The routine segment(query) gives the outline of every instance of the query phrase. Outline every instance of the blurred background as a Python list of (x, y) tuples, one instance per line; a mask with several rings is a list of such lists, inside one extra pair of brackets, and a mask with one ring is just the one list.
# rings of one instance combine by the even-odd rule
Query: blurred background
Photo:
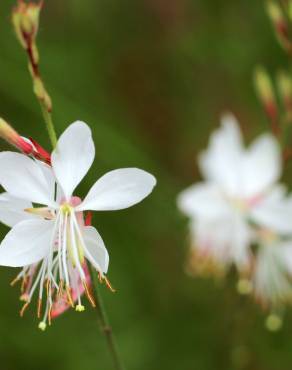
[[(176, 209), (176, 196), (179, 191), (200, 178), (195, 157), (206, 145), (209, 134), (218, 125), (221, 112), (231, 109), (239, 118), (248, 141), (267, 128), (267, 122), (254, 92), (252, 78), (254, 66), (265, 63), (271, 73), (288, 64), (286, 56), (276, 42), (271, 25), (260, 0), (249, 2), (245, 0), (46, 0), (42, 14), (38, 43), (41, 56), (41, 70), (54, 103), (54, 120), (59, 134), (75, 119), (85, 120), (92, 127), (96, 148), (96, 161), (78, 193), (84, 194), (98, 177), (110, 170), (121, 167), (136, 166), (153, 173), (158, 178), (158, 185), (153, 194), (142, 203), (128, 210), (96, 213), (93, 222), (103, 237), (110, 254), (109, 278), (117, 291), (114, 295), (102, 286), (102, 292), (108, 312), (127, 370), (234, 370), (238, 369), (261, 370), (290, 370), (292, 361), (292, 315), (288, 309), (283, 330), (272, 335), (264, 327), (264, 313), (247, 298), (239, 297), (235, 290), (235, 280), (231, 277), (223, 284), (216, 284), (213, 280), (189, 277), (185, 271), (187, 252), (187, 221)], [(23, 319), (18, 317), (18, 287), (10, 288), (9, 282), (16, 274), (17, 270), (0, 268), (0, 353), (1, 369), (10, 370), (22, 369), (111, 370), (112, 366), (103, 337), (99, 333), (95, 311), (89, 307), (83, 314), (69, 312), (54, 321), (54, 325), (42, 334), (37, 328), (37, 321), (32, 306)], [(0, 4), (0, 114), (25, 136), (31, 136), (49, 149), (49, 143), (38, 105), (33, 95), (24, 52), (17, 43), (10, 22), (10, 12), (15, 1), (2, 0)], [(1, 238), (8, 229), (1, 227)], [(1, 142), (1, 149), (9, 148)]]

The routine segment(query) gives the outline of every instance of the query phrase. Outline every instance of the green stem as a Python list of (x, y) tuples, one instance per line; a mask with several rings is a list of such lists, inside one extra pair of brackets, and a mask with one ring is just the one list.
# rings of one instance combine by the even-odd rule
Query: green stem
[(54, 150), (55, 146), (56, 148), (57, 142), (57, 137), (56, 133), (52, 119), (51, 113), (50, 113), (41, 101), (40, 100), (40, 104), (42, 112), (47, 129), (49, 136), (50, 141)]
[(100, 291), (100, 283), (97, 275), (95, 270), (91, 266), (91, 276), (95, 292), (96, 308), (98, 315), (98, 319), (101, 331), (105, 337), (110, 354), (112, 358), (115, 370), (124, 370), (124, 368), (118, 352), (116, 341), (106, 313), (102, 297)]

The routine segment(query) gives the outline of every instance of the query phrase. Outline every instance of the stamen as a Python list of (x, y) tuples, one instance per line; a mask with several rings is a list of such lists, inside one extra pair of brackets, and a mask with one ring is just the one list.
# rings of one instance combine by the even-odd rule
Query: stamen
[(52, 305), (50, 302), (49, 306), (48, 315), (48, 321), (50, 327), (51, 325), (51, 315), (52, 309)]
[(116, 291), (111, 285), (111, 284), (105, 275), (104, 277), (103, 275), (103, 279), (105, 280), (106, 285), (110, 290), (111, 292), (115, 293)]
[(61, 298), (63, 296), (64, 290), (63, 291), (64, 286), (64, 282), (65, 281), (61, 280), (59, 282), (59, 288), (57, 292), (58, 299), (59, 298)]
[(92, 295), (90, 291), (88, 286), (87, 285), (86, 281), (83, 280), (82, 283), (84, 287), (85, 291), (85, 293), (88, 299), (92, 306), (92, 307), (96, 307), (96, 304)]
[(41, 317), (42, 303), (42, 299), (38, 299), (37, 313), (37, 317), (40, 318)]
[(20, 317), (23, 317), (24, 313), (28, 306), (29, 306), (30, 302), (28, 302), (30, 301), (26, 302), (23, 306), (20, 311)]
[(27, 281), (28, 279), (26, 275), (24, 275), (22, 281), (21, 286), (21, 290), (22, 294), (24, 292), (28, 281)]
[(72, 306), (70, 307), (74, 308), (74, 304), (71, 293), (71, 289), (70, 286), (66, 286), (66, 290), (68, 301), (68, 303)]
[(19, 280), (20, 282), (20, 278), (17, 276), (10, 282), (10, 286), (13, 286), (11, 287), (15, 286), (15, 285)]

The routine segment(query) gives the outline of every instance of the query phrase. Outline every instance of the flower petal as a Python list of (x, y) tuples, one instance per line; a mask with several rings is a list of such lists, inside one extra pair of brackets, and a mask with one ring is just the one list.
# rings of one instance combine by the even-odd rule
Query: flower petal
[(7, 193), (2, 193), (0, 196), (0, 222), (7, 225), (7, 226), (12, 227), (16, 224), (22, 221), (30, 219), (35, 219), (36, 216), (24, 211), (25, 209), (33, 207), (31, 202), (14, 197)]
[(281, 153), (279, 145), (275, 137), (270, 134), (261, 135), (257, 140), (255, 140), (246, 152), (242, 171), (242, 175), (244, 179), (243, 196), (249, 197), (267, 190), (272, 185), (279, 179), (282, 169)]
[(2, 152), (0, 155), (0, 183), (6, 191), (16, 197), (40, 204), (49, 205), (54, 205), (54, 201), (51, 197), (51, 188), (39, 164), (32, 159), (20, 153), (8, 152)]
[(41, 220), (25, 220), (13, 227), (3, 240), (0, 247), (0, 265), (15, 267), (19, 267), (29, 265), (38, 262), (48, 254), (50, 249), (54, 222)]
[[(84, 241), (87, 249), (91, 256), (97, 264), (101, 269), (103, 273), (107, 273), (109, 262), (109, 256), (106, 248), (102, 239), (100, 235), (95, 228), (91, 226), (88, 226), (84, 228)], [(90, 256), (89, 258), (88, 253), (85, 253), (85, 255), (90, 262)]]
[(68, 127), (60, 137), (56, 148), (52, 154), (52, 166), (55, 173), (56, 177), (64, 192), (66, 199), (69, 199), (77, 186), (86, 174), (91, 166), (93, 162), (95, 154), (95, 149), (91, 134), (91, 130), (86, 123), (79, 121), (77, 121)]
[(252, 238), (252, 234), (250, 229), (239, 213), (230, 211), (229, 216), (227, 213), (220, 217), (209, 219), (203, 218), (199, 218), (194, 222), (191, 223), (191, 233), (193, 244), (201, 251), (202, 255), (210, 256), (220, 264), (227, 265), (227, 266), (234, 262), (240, 271), (247, 269), (250, 263), (250, 259), (251, 255), (250, 250), (250, 246)]
[(103, 176), (95, 183), (82, 203), (76, 208), (78, 211), (91, 210), (97, 210), (101, 211), (106, 210), (115, 210), (124, 209), (132, 206), (135, 204), (140, 202), (152, 192), (153, 188), (156, 184), (156, 179), (150, 174), (142, 170), (135, 168), (125, 168), (123, 169), (119, 169), (109, 172)]
[[(292, 288), (287, 273), (291, 272), (291, 267), (289, 265), (291, 261), (291, 241), (287, 243), (276, 243), (261, 245), (256, 260), (254, 277), (255, 294), (257, 298), (261, 300), (264, 304), (274, 306), (283, 303), (291, 301), (292, 297)], [(287, 257), (289, 257), (289, 263), (288, 261)]]
[(233, 115), (229, 114), (222, 117), (221, 123), (221, 127), (212, 134), (208, 149), (199, 156), (199, 163), (202, 173), (207, 180), (215, 183), (230, 195), (236, 195), (238, 192), (238, 188), (242, 180), (241, 179), (240, 167), (243, 150), (242, 139), (238, 123), (236, 119)]
[(179, 194), (177, 202), (178, 202), (178, 206), (183, 213), (190, 217), (194, 217), (213, 218), (221, 217), (228, 213), (230, 208), (227, 201), (225, 199), (217, 186), (209, 183), (199, 183), (191, 186)]
[(275, 232), (286, 235), (292, 234), (292, 197), (286, 198), (284, 188), (280, 185), (278, 185), (257, 205), (252, 208), (250, 212), (250, 216), (252, 220), (262, 227), (268, 228)]

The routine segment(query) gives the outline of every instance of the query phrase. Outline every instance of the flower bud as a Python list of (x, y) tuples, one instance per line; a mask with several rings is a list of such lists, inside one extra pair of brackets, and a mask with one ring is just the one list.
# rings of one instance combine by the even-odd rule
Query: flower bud
[(280, 5), (275, 1), (274, 0), (270, 0), (267, 2), (266, 9), (268, 14), (271, 20), (275, 30), (276, 35), (279, 41), (279, 42), (285, 50), (291, 51), (291, 46), (292, 48), (291, 42), (289, 38), (288, 29), (289, 29), (287, 20)]
[(23, 138), (5, 121), (1, 118), (0, 119), (0, 137), (2, 138), (10, 144), (14, 146), (23, 152), (27, 154), (31, 154), (33, 151), (33, 146)]
[(288, 6), (287, 4), (288, 8), (288, 16), (291, 21), (292, 19), (292, 0), (288, 0)]
[(40, 11), (42, 7), (43, 2), (35, 3), (32, 2), (26, 3), (22, 0), (19, 0), (18, 5), (13, 9), (12, 16), (12, 22), (17, 36), (22, 46), (26, 49), (33, 43), (36, 37), (38, 31), (39, 23), (39, 17)]
[(254, 79), (256, 91), (260, 100), (263, 105), (267, 115), (273, 122), (277, 118), (278, 112), (276, 100), (271, 80), (268, 74), (264, 68), (258, 67), (255, 72)]
[(278, 90), (282, 100), (287, 112), (291, 114), (292, 108), (292, 80), (288, 73), (284, 71), (280, 71), (277, 75), (277, 82)]

